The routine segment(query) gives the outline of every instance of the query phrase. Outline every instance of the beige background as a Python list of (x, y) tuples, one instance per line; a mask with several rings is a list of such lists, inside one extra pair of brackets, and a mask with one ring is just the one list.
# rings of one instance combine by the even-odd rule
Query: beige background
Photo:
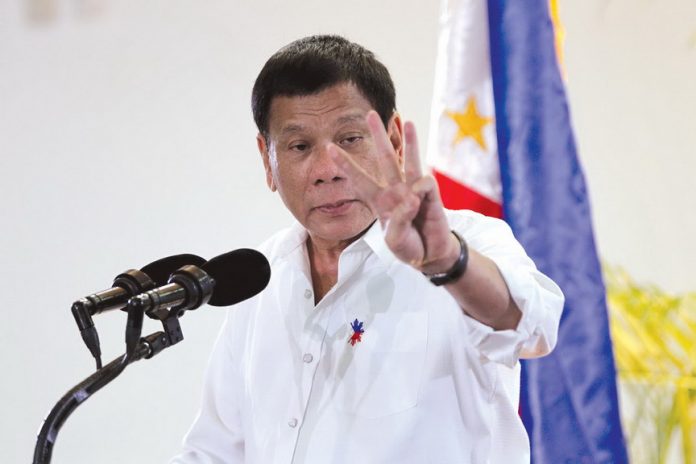
[[(280, 201), (265, 189), (261, 164), (256, 151), (248, 98), (253, 80), (267, 56), (292, 39), (312, 33), (341, 33), (375, 51), (392, 71), (398, 90), (398, 106), (406, 118), (416, 121), (425, 148), (436, 49), (438, 5), (429, 1), (307, 1), (79, 0), (0, 0), (0, 186), (1, 190), (0, 283), (4, 300), (0, 341), (0, 397), (0, 463), (28, 462), (42, 418), (63, 393), (94, 368), (68, 309), (77, 297), (107, 287), (117, 273), (173, 253), (192, 252), (208, 257), (233, 248), (253, 245), (290, 220)], [(580, 150), (592, 194), (597, 240), (604, 260), (624, 267), (639, 279), (675, 291), (695, 290), (696, 247), (691, 245), (696, 228), (694, 184), (696, 133), (696, 3), (690, 0), (561, 0), (561, 14), (567, 28), (566, 61), (570, 99)], [(53, 463), (132, 463), (165, 462), (176, 450), (195, 413), (206, 359), (225, 310), (204, 308), (181, 319), (186, 340), (151, 360), (132, 365), (123, 376), (76, 411), (60, 432)], [(104, 315), (97, 319), (106, 361), (123, 351), (123, 313)]]

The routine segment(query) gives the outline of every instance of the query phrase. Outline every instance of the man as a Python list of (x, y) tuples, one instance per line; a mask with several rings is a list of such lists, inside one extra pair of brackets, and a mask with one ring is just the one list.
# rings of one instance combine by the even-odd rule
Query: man
[(259, 131), (257, 141), (270, 190), (277, 192), (298, 223), (277, 234), (260, 247), (272, 265), (272, 278), (267, 290), (231, 310), (210, 361), (201, 411), (185, 440), (184, 451), (173, 463), (470, 463), (529, 462), (529, 442), (517, 413), (519, 389), (519, 358), (544, 355), (554, 347), (563, 299), (560, 289), (536, 269), (504, 222), (468, 211), (454, 212), (444, 210), (434, 179), (421, 173), (415, 129), (395, 111), (395, 92), (387, 69), (366, 49), (337, 36), (314, 36), (295, 41), (272, 56), (259, 74), (253, 90), (252, 108)]

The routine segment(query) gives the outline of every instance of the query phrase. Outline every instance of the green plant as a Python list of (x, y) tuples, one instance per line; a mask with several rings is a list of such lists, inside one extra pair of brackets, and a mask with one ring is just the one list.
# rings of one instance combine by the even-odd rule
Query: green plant
[(629, 454), (633, 463), (671, 463), (681, 454), (685, 463), (692, 464), (696, 462), (696, 293), (677, 296), (671, 295), (654, 286), (639, 285), (622, 269), (605, 267), (612, 338), (618, 373), (624, 431), (628, 440)]

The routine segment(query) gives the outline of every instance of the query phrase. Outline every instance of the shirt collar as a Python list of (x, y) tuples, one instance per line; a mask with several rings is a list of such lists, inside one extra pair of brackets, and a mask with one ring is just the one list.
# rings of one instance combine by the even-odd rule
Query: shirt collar
[[(375, 220), (365, 233), (357, 240), (351, 244), (344, 250), (342, 254), (347, 254), (365, 252), (373, 252), (384, 265), (387, 268), (397, 259), (388, 247), (384, 239), (384, 233), (378, 220)], [(303, 248), (308, 237), (306, 229), (299, 222), (295, 221), (288, 230), (286, 235), (279, 246), (278, 257), (286, 258), (299, 248)], [(307, 253), (302, 250), (303, 254)]]
[(384, 239), (384, 232), (378, 220), (375, 220), (366, 233), (361, 238), (345, 250), (347, 251), (354, 246), (357, 249), (368, 249), (372, 251), (387, 268), (397, 259), (388, 247)]
[(281, 258), (285, 258), (298, 248), (303, 246), (307, 239), (308, 235), (305, 229), (298, 221), (294, 221), (290, 228), (287, 230), (285, 235), (280, 242), (278, 246), (277, 256)]

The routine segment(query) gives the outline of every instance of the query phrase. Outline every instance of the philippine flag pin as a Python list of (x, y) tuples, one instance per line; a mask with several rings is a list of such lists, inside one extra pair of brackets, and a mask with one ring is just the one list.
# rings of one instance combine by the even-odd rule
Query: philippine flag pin
[(361, 336), (364, 332), (363, 326), (363, 322), (358, 321), (356, 318), (351, 324), (351, 326), (353, 333), (348, 341), (353, 347), (357, 342), (361, 342)]

